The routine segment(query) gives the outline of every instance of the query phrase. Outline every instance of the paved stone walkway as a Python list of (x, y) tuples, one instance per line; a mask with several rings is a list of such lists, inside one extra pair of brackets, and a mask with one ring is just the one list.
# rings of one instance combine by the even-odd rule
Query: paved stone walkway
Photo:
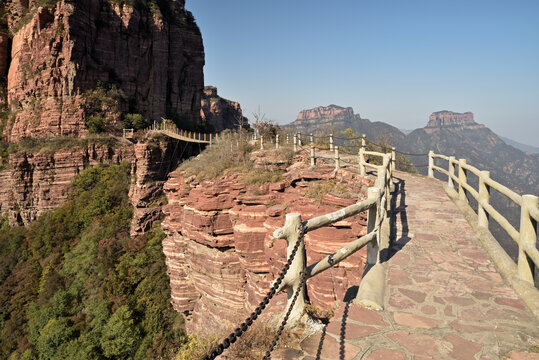
[(458, 209), (445, 193), (441, 182), (420, 176), (398, 172), (394, 175), (400, 180), (396, 202), (394, 237), (388, 265), (388, 284), (384, 311), (376, 312), (362, 308), (350, 302), (345, 302), (323, 330), (305, 339), (294, 349), (278, 349), (272, 358), (299, 359), (395, 359), (539, 359), (539, 341), (538, 323), (511, 287), (505, 283), (480, 245), (471, 228)]

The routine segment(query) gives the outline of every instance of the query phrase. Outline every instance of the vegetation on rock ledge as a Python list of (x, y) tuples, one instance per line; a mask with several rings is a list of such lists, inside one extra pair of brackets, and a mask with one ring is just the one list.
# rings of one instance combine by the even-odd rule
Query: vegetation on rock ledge
[(170, 358), (185, 340), (182, 317), (171, 308), (169, 283), (161, 243), (164, 235), (158, 226), (144, 236), (134, 240), (129, 237), (128, 230), (133, 211), (127, 196), (130, 179), (129, 166), (125, 164), (106, 167), (97, 167), (86, 170), (73, 182), (71, 200), (58, 209), (44, 214), (29, 228), (10, 228), (4, 218), (0, 227), (0, 358), (19, 359), (123, 359)]

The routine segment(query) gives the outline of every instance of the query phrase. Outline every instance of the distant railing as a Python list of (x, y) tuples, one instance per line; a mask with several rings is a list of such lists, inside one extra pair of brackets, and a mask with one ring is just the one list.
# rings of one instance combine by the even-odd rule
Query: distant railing
[[(353, 165), (374, 168), (377, 172), (374, 186), (368, 188), (367, 199), (334, 212), (303, 221), (299, 213), (287, 213), (284, 226), (274, 232), (273, 237), (287, 240), (287, 261), (279, 276), (273, 283), (266, 296), (250, 316), (204, 358), (206, 360), (213, 360), (238, 339), (259, 316), (274, 295), (282, 291), (287, 290), (288, 301), (285, 313), (273, 342), (263, 359), (269, 359), (272, 351), (286, 324), (298, 325), (306, 312), (306, 281), (342, 261), (367, 245), (367, 262), (358, 293), (358, 302), (377, 309), (383, 309), (383, 293), (385, 286), (385, 272), (381, 266), (381, 251), (389, 246), (388, 216), (387, 211), (390, 205), (391, 192), (393, 188), (392, 176), (394, 168), (395, 152), (387, 153), (367, 152), (363, 143), (363, 155), (382, 157), (382, 165), (369, 164), (360, 155), (358, 163)], [(304, 239), (306, 233), (356, 215), (367, 210), (367, 234), (351, 242), (336, 252), (313, 264), (307, 266)], [(302, 143), (300, 134), (294, 134), (294, 152), (301, 151)], [(330, 145), (335, 153), (335, 171), (339, 170), (341, 160), (337, 146)], [(260, 140), (260, 148), (264, 150), (264, 137), (255, 135), (251, 140), (256, 141)], [(315, 167), (313, 138), (311, 135), (311, 165)], [(275, 137), (275, 148), (279, 149), (279, 133)], [(290, 135), (283, 134), (288, 145), (290, 140)]]
[[(448, 176), (448, 187), (454, 190), (454, 184), (458, 184), (458, 199), (468, 203), (468, 192), (477, 202), (477, 225), (488, 230), (489, 222), (489, 216), (493, 218), (507, 233), (518, 246), (518, 257), (517, 266), (519, 278), (533, 285), (535, 268), (539, 263), (539, 252), (536, 247), (537, 231), (537, 223), (539, 219), (539, 198), (534, 195), (520, 195), (501, 184), (491, 179), (489, 171), (481, 171), (474, 167), (467, 164), (465, 159), (457, 159), (452, 156), (439, 155), (430, 150), (428, 176), (433, 178), (435, 170)], [(520, 206), (520, 226), (518, 230), (501, 214), (490, 204), (490, 189), (496, 190)], [(467, 176), (469, 171), (479, 178), (478, 190), (474, 189), (468, 182)], [(442, 159), (448, 162), (448, 170), (434, 165), (434, 158)], [(458, 175), (455, 175), (455, 165), (458, 165)]]
[(181, 140), (189, 142), (200, 143), (205, 143), (211, 146), (214, 141), (219, 138), (219, 134), (207, 133), (203, 133), (191, 131), (180, 129), (170, 120), (162, 118), (162, 120), (158, 122), (155, 122), (150, 126), (149, 131), (161, 132), (168, 136)]

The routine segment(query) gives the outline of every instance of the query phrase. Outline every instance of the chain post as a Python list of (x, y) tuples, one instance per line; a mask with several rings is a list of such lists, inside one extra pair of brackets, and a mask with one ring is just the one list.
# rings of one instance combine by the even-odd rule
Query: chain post
[(337, 146), (334, 147), (335, 153), (335, 170), (338, 170), (340, 167), (339, 148), (338, 146)]
[(333, 134), (329, 134), (329, 150), (332, 151), (333, 151)]
[(297, 152), (297, 134), (294, 134), (293, 141), (293, 151), (296, 152)]

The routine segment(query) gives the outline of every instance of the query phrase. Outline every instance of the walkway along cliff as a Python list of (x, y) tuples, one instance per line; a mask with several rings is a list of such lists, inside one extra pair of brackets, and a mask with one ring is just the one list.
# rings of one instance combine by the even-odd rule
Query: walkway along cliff
[[(174, 174), (165, 186), (169, 202), (165, 226), (168, 236), (165, 246), (175, 307), (189, 316), (191, 329), (199, 331), (221, 325), (232, 327), (239, 325), (238, 318), (227, 314), (244, 312), (247, 318), (209, 357), (218, 356), (246, 330), (268, 304), (270, 313), (285, 310), (282, 294), (269, 302), (274, 293), (288, 287), (288, 327), (305, 321), (305, 301), (338, 309), (329, 324), (286, 350), (280, 348), (272, 357), (299, 358), (323, 354), (323, 358), (351, 358), (362, 355), (404, 357), (418, 355), (441, 356), (445, 358), (520, 356), (536, 348), (538, 335), (537, 326), (538, 293), (529, 279), (504, 268), (502, 256), (494, 254), (491, 261), (489, 247), (474, 224), (470, 227), (461, 213), (443, 192), (441, 182), (394, 171), (395, 150), (385, 155), (361, 149), (359, 156), (341, 155), (337, 146), (332, 152), (305, 147), (297, 137), (288, 134), (288, 145), (297, 149), (296, 161), (303, 157), (303, 163), (290, 166), (284, 176), (287, 182), (259, 188), (260, 194), (249, 196), (247, 187), (238, 183), (237, 176), (229, 176), (216, 181), (197, 181)], [(359, 196), (364, 200), (326, 215), (311, 212), (299, 198), (286, 210), (270, 201), (302, 183), (320, 179), (325, 168), (327, 177), (365, 179), (372, 188), (373, 198)], [(337, 292), (323, 288), (314, 275), (323, 270), (334, 271), (349, 259), (337, 265), (348, 254), (366, 245), (360, 263), (345, 265), (348, 283), (342, 282)], [(535, 237), (537, 204), (525, 205), (523, 225), (519, 238)], [(537, 251), (522, 242), (525, 263), (519, 265), (528, 275)], [(359, 211), (363, 220), (360, 234), (350, 231)], [(346, 241), (336, 240), (336, 230), (345, 230), (354, 236)], [(331, 231), (313, 237), (320, 225), (333, 223)], [(313, 252), (325, 239), (326, 255), (313, 256)], [(359, 304), (383, 311), (379, 315), (351, 304)], [(276, 150), (254, 152), (253, 157), (265, 157)], [(195, 259), (195, 248), (208, 254), (202, 259)], [(280, 243), (279, 238), (287, 238), (287, 255)], [(265, 147), (280, 147), (275, 138), (270, 145), (267, 137)], [(373, 165), (375, 155), (382, 156), (381, 165)], [(357, 278), (366, 268), (367, 278)], [(283, 250), (275, 257), (275, 245)], [(277, 218), (271, 219), (274, 210), (279, 210)], [(332, 162), (331, 166), (320, 166), (321, 162)], [(522, 198), (537, 200), (535, 196), (527, 195)], [(344, 217), (356, 214), (348, 223)], [(330, 295), (321, 303), (321, 294)], [(373, 213), (364, 214), (373, 205)], [(281, 134), (281, 148), (286, 136)], [(430, 170), (437, 169), (431, 160)], [(294, 210), (303, 215), (293, 215)]]

